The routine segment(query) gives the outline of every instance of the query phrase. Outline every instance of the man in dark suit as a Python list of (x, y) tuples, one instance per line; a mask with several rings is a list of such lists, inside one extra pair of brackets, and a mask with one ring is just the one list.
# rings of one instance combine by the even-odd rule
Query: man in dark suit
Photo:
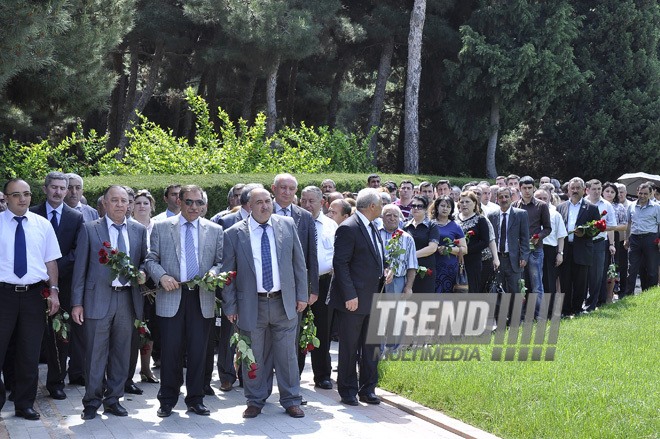
[[(378, 360), (374, 356), (374, 346), (365, 343), (373, 295), (378, 293), (384, 273), (384, 248), (373, 220), (380, 216), (382, 208), (382, 199), (379, 192), (372, 188), (367, 188), (360, 191), (356, 201), (357, 209), (355, 214), (343, 222), (338, 228), (335, 235), (333, 270), (328, 298), (329, 305), (338, 311), (338, 327), (340, 336), (337, 386), (342, 402), (348, 405), (358, 405), (357, 396), (364, 402), (377, 405), (381, 400), (374, 393), (378, 380)], [(359, 383), (356, 371), (358, 356), (360, 365)], [(388, 268), (386, 273), (391, 281), (391, 273)]]
[(66, 173), (69, 183), (68, 192), (63, 201), (70, 207), (82, 213), (84, 222), (92, 221), (99, 218), (99, 214), (94, 208), (82, 203), (83, 195), (83, 181), (82, 177), (74, 173)]
[(584, 198), (585, 184), (581, 178), (575, 177), (569, 181), (568, 190), (569, 200), (557, 205), (557, 211), (561, 214), (569, 234), (565, 242), (564, 253), (564, 262), (560, 268), (560, 276), (561, 290), (564, 295), (562, 311), (563, 315), (573, 315), (581, 313), (587, 291), (589, 267), (593, 264), (593, 237), (585, 236), (582, 231), (575, 229), (579, 226), (595, 220), (600, 220), (599, 209)]
[[(319, 272), (316, 241), (315, 234), (316, 228), (311, 214), (297, 205), (293, 204), (294, 198), (297, 191), (297, 181), (293, 175), (285, 173), (276, 175), (274, 182), (271, 188), (275, 198), (273, 205), (273, 210), (275, 214), (291, 217), (294, 221), (305, 258), (310, 297), (308, 301), (312, 304), (319, 298)], [(298, 362), (299, 370), (301, 374), (304, 368), (306, 356), (298, 348)]]
[(184, 347), (187, 353), (186, 387), (187, 391), (185, 399), (188, 410), (200, 415), (210, 415), (209, 409), (203, 404), (205, 361), (209, 335), (214, 320), (215, 304), (215, 292), (199, 286), (189, 287), (185, 282), (209, 272), (217, 275), (221, 269), (223, 246), (223, 229), (216, 224), (199, 216), (201, 208), (205, 203), (200, 186), (186, 185), (181, 188), (179, 195), (180, 214), (156, 223), (151, 234), (150, 251), (146, 261), (146, 268), (153, 281), (166, 290), (156, 295), (156, 313), (159, 317), (162, 346), (161, 357), (161, 383), (158, 395), (160, 406), (157, 413), (158, 417), (169, 417), (179, 398), (180, 388), (183, 383), (183, 368), (182, 359)]
[[(258, 416), (272, 391), (273, 369), (275, 369), (280, 396), (280, 403), (291, 417), (304, 417), (304, 413), (300, 407), (300, 379), (296, 363), (298, 314), (307, 307), (308, 291), (304, 257), (293, 220), (272, 214), (272, 202), (268, 191), (254, 188), (249, 195), (251, 217), (236, 224), (226, 231), (223, 271), (236, 271), (236, 279), (223, 289), (223, 308), (231, 322), (237, 324), (241, 334), (251, 337), (251, 345), (258, 368), (255, 378), (244, 380), (244, 389), (248, 407), (243, 414), (244, 419)], [(243, 377), (248, 376), (248, 366), (243, 362)]]
[(124, 392), (124, 386), (128, 373), (131, 343), (131, 336), (136, 318), (142, 320), (143, 298), (137, 285), (133, 286), (123, 275), (112, 279), (109, 266), (101, 264), (98, 255), (106, 242), (110, 243), (112, 248), (129, 255), (133, 265), (140, 268), (140, 284), (147, 280), (142, 270), (147, 251), (147, 229), (137, 221), (127, 221), (125, 216), (128, 204), (128, 193), (121, 185), (111, 185), (104, 192), (105, 217), (83, 224), (78, 238), (71, 299), (73, 321), (80, 325), (84, 324), (87, 345), (86, 366), (86, 390), (83, 400), (84, 407), (82, 418), (86, 420), (94, 418), (99, 407), (103, 404), (106, 412), (119, 416), (127, 416), (127, 411), (118, 403)]
[[(46, 177), (43, 190), (46, 195), (47, 201), (31, 208), (32, 212), (42, 216), (51, 222), (55, 231), (62, 255), (57, 261), (58, 269), (58, 279), (60, 307), (67, 312), (71, 312), (71, 283), (77, 238), (83, 223), (83, 215), (68, 206), (63, 201), (68, 189), (68, 179), (62, 172), (52, 171)], [(84, 359), (84, 339), (81, 335), (82, 331), (70, 332), (70, 344), (56, 339), (50, 320), (44, 335), (48, 368), (46, 387), (52, 397), (59, 400), (66, 399), (64, 380), (67, 372), (67, 358), (69, 351), (78, 353), (79, 360)]]

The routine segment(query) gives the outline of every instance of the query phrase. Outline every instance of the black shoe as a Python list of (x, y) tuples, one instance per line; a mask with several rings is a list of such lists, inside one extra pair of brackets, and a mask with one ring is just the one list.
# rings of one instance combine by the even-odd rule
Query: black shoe
[(197, 403), (188, 406), (188, 411), (192, 411), (198, 415), (203, 415), (205, 416), (210, 415), (210, 412), (206, 406), (205, 406), (201, 403)]
[(156, 384), (160, 382), (158, 378), (152, 375), (153, 376), (149, 376), (141, 373), (140, 375), (141, 377), (141, 381), (143, 382), (152, 383)]
[(82, 414), (81, 413), (81, 418), (84, 420), (90, 420), (95, 418), (97, 413), (97, 409), (94, 407), (88, 406), (86, 407), (85, 407)]
[(72, 385), (77, 385), (85, 387), (84, 386), (86, 385), (85, 380), (82, 376), (74, 379), (70, 379), (69, 384)]
[(324, 389), (329, 390), (333, 388), (332, 382), (328, 379), (325, 379), (321, 381), (315, 383), (315, 387), (318, 387)]
[(356, 398), (354, 397), (342, 397), (341, 400), (342, 403), (347, 405), (354, 406), (358, 406), (358, 402)]
[(118, 403), (116, 403), (111, 405), (104, 408), (104, 413), (110, 413), (116, 416), (122, 417), (124, 416), (128, 416), (128, 414), (127, 410)]
[(9, 394), (7, 398), (8, 400), (13, 402), (15, 399), (15, 395), (13, 389)]
[(169, 404), (162, 404), (158, 410), (157, 412), (157, 416), (160, 417), (165, 418), (163, 417), (168, 417), (171, 415), (173, 407)]
[(141, 395), (143, 394), (143, 390), (139, 388), (133, 383), (126, 383), (124, 389), (125, 393), (135, 394), (137, 395)]
[(67, 398), (67, 396), (63, 390), (58, 390), (49, 391), (50, 393), (50, 397), (57, 400), (63, 400)]
[(210, 385), (205, 385), (203, 390), (205, 394), (211, 396), (215, 395), (215, 393), (213, 389), (212, 389)]
[(365, 402), (369, 404), (380, 404), (380, 398), (378, 398), (373, 392), (365, 395), (359, 395), (359, 399), (360, 401)]
[(23, 419), (30, 420), (36, 420), (40, 419), (40, 414), (32, 408), (28, 408), (24, 409), (15, 409), (15, 416), (25, 418)]

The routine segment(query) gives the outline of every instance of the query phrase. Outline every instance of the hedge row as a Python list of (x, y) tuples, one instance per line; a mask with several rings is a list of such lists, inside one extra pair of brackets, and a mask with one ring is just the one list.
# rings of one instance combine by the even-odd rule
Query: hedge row
[[(96, 201), (106, 187), (112, 184), (120, 184), (130, 186), (135, 190), (146, 189), (152, 194), (156, 201), (156, 213), (164, 211), (167, 206), (163, 198), (165, 188), (171, 183), (188, 184), (196, 184), (200, 186), (207, 192), (209, 199), (208, 218), (227, 207), (227, 194), (230, 188), (238, 183), (261, 183), (269, 189), (274, 180), (274, 174), (212, 174), (210, 175), (173, 175), (115, 176), (87, 177), (84, 181), (84, 194), (90, 206), (96, 207)], [(303, 188), (310, 185), (320, 186), (323, 180), (329, 178), (335, 181), (340, 192), (347, 191), (356, 192), (365, 187), (368, 174), (329, 173), (331, 174), (312, 174), (296, 175), (298, 182), (298, 196)], [(440, 179), (449, 179), (453, 184), (460, 187), (472, 179), (467, 177), (445, 177), (425, 175), (379, 174), (382, 181), (392, 180), (398, 183), (402, 180), (410, 180), (417, 184), (423, 181), (436, 182)], [(45, 201), (45, 196), (42, 190), (43, 182), (31, 180), (30, 184), (33, 192), (32, 205)]]

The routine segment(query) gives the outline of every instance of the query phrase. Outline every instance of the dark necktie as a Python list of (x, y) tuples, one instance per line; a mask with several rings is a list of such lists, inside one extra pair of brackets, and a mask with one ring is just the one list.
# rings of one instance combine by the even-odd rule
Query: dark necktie
[(279, 212), (279, 215), (284, 216), (290, 216), (289, 213), (289, 209), (288, 207), (286, 208), (281, 208)]
[(263, 230), (261, 241), (261, 248), (262, 270), (262, 285), (266, 292), (270, 292), (273, 287), (273, 281), (272, 264), (271, 257), (270, 244), (267, 233), (268, 224), (260, 224), (260, 226)]
[(376, 229), (373, 223), (370, 223), (370, 227), (375, 249), (378, 261), (381, 268), (381, 272), (382, 274), (383, 265), (382, 261), (380, 248)]
[(27, 218), (23, 216), (14, 216), (14, 218), (18, 224), (15, 232), (14, 255), (14, 272), (18, 278), (22, 278), (27, 272), (27, 266), (26, 243), (25, 232), (22, 223), (22, 221)]
[(57, 215), (57, 211), (53, 210), (52, 212), (51, 223), (53, 227), (55, 232), (57, 233), (59, 225), (58, 222)]
[[(123, 227), (123, 224), (118, 225), (113, 223), (112, 226), (116, 229), (118, 233), (117, 240), (117, 248), (119, 252), (127, 253), (126, 246), (123, 235), (122, 231)], [(123, 276), (119, 276), (119, 281), (122, 285), (126, 285), (128, 281), (127, 277)]]
[(507, 214), (503, 212), (502, 216), (501, 225), (500, 237), (499, 250), (500, 253), (505, 253), (505, 248), (507, 236), (506, 222), (506, 218)]
[(186, 267), (187, 279), (191, 280), (199, 274), (199, 270), (192, 231), (194, 227), (191, 222), (186, 222), (184, 225), (186, 226), (185, 245), (186, 263)]

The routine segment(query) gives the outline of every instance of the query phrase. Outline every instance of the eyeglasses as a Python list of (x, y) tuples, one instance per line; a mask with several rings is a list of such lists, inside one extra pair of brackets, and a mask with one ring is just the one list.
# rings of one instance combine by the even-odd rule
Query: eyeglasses
[(185, 199), (184, 201), (187, 206), (191, 206), (194, 204), (196, 204), (199, 208), (207, 203), (203, 200), (195, 200)]
[(426, 207), (422, 204), (412, 204), (411, 207), (413, 209), (423, 209)]
[(14, 199), (18, 199), (22, 197), (28, 198), (31, 197), (32, 193), (28, 191), (24, 192), (16, 192), (8, 194), (6, 195), (13, 197)]

